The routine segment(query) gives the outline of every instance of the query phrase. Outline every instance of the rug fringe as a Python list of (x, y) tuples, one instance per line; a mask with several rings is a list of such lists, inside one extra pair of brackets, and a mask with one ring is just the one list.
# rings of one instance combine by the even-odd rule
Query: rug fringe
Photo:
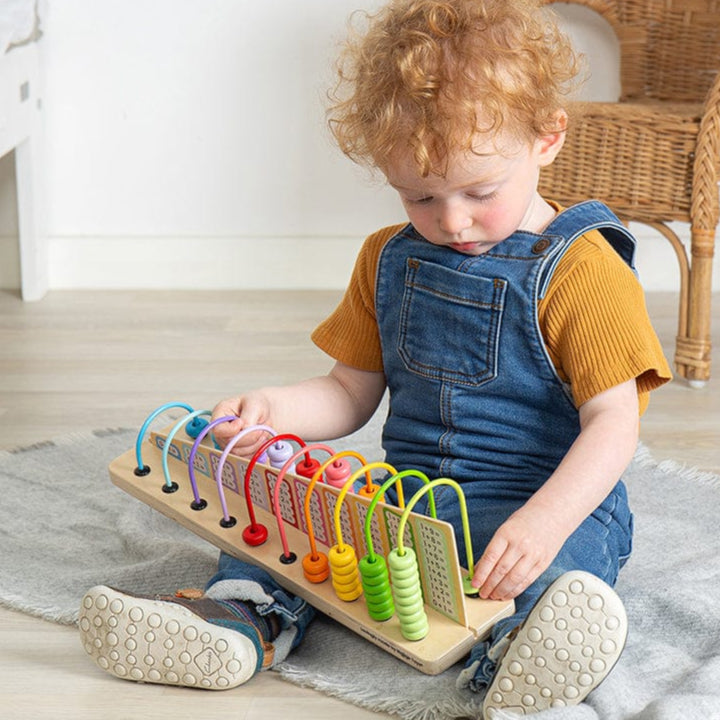
[(55, 608), (29, 607), (26, 601), (21, 598), (10, 595), (3, 597), (0, 601), (0, 605), (14, 611), (22, 612), (24, 614), (57, 624), (70, 626), (77, 625), (79, 614), (79, 601), (78, 604), (78, 609), (68, 612), (59, 611)]
[(686, 481), (691, 481), (698, 484), (716, 488), (720, 488), (720, 477), (714, 473), (700, 469), (688, 464), (673, 460), (663, 460), (659, 461), (654, 458), (650, 450), (643, 444), (639, 444), (633, 460), (638, 465), (645, 469), (657, 469), (667, 475), (677, 475), (679, 479)]
[(427, 705), (427, 699), (419, 701), (406, 699), (398, 700), (389, 699), (379, 700), (376, 693), (355, 687), (339, 686), (336, 679), (332, 680), (316, 673), (310, 674), (284, 663), (273, 669), (284, 679), (297, 685), (309, 688), (377, 712), (383, 712), (399, 716), (406, 720), (447, 720), (451, 718), (458, 720), (480, 720), (482, 713), (480, 704), (458, 702), (456, 699), (449, 697), (438, 703)]

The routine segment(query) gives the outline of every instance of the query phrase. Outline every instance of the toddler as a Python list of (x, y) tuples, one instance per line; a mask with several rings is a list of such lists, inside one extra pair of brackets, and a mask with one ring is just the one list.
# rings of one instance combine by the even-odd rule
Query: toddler
[[(382, 438), (387, 461), (399, 470), (415, 467), (430, 477), (451, 477), (462, 485), (469, 511), (473, 546), (481, 552), (472, 581), (482, 598), (515, 601), (515, 614), (496, 623), (488, 640), (474, 647), (457, 684), (485, 693), (484, 716), (501, 707), (524, 714), (581, 701), (609, 672), (623, 649), (627, 628), (622, 604), (612, 588), (631, 551), (632, 518), (622, 477), (637, 445), (639, 420), (651, 391), (672, 377), (649, 320), (633, 264), (635, 241), (609, 209), (593, 200), (566, 209), (538, 194), (539, 174), (561, 151), (569, 120), (563, 102), (577, 74), (575, 55), (545, 10), (534, 0), (391, 0), (346, 44), (329, 110), (329, 125), (342, 151), (353, 160), (379, 170), (398, 193), (410, 221), (370, 234), (360, 252), (347, 290), (336, 311), (313, 332), (313, 341), (336, 361), (329, 373), (291, 386), (262, 388), (218, 403), (213, 417), (237, 416), (215, 430), (221, 445), (249, 426), (263, 423), (311, 441), (347, 436), (370, 420), (387, 388), (390, 406)], [(80, 627), (89, 652), (107, 671), (137, 679), (217, 688), (237, 685), (284, 656), (300, 641), (313, 613), (307, 603), (284, 592), (262, 571), (223, 554), (219, 571), (201, 597), (137, 598), (106, 587), (93, 588), (84, 599)], [(150, 620), (166, 630), (149, 653), (155, 664), (145, 669), (111, 657), (111, 621), (133, 617), (140, 632)], [(455, 494), (436, 492), (437, 515), (455, 526), (460, 557), (464, 556), (462, 526)], [(184, 656), (166, 649), (174, 631), (195, 643)], [(249, 457), (265, 438), (251, 432), (233, 448)], [(406, 496), (417, 489), (407, 477)]]

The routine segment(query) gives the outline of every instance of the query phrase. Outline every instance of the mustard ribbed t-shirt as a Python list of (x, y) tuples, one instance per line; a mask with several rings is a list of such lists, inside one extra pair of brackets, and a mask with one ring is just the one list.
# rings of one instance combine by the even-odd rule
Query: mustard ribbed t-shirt
[[(647, 407), (650, 391), (668, 381), (672, 375), (646, 311), (643, 291), (635, 275), (597, 230), (584, 235), (573, 243), (558, 264), (544, 298), (538, 302), (538, 323), (550, 358), (560, 378), (569, 384), (577, 407), (601, 392), (636, 377), (641, 415)], [(334, 359), (353, 367), (369, 371), (383, 371), (381, 345), (376, 319), (374, 289), (380, 253), (385, 244), (406, 225), (402, 224), (381, 229), (367, 238), (359, 252), (349, 285), (338, 307), (312, 334), (312, 341)]]

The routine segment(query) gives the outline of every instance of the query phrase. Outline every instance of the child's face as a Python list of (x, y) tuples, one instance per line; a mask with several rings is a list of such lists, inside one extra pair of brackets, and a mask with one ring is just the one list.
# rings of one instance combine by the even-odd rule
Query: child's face
[(390, 165), (386, 173), (388, 181), (398, 192), (411, 222), (417, 231), (433, 244), (444, 245), (467, 255), (480, 255), (519, 230), (541, 232), (555, 213), (537, 192), (540, 167), (551, 163), (563, 142), (561, 134), (539, 138), (532, 144), (501, 136), (495, 142), (479, 137), (474, 146), (475, 152), (460, 153), (450, 157), (446, 177), (431, 175), (424, 178), (418, 174), (412, 162), (401, 160)]

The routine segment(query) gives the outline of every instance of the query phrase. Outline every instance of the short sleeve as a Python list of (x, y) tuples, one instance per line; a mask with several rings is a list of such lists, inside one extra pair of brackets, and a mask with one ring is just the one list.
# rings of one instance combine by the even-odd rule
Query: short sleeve
[(625, 381), (636, 377), (642, 412), (647, 406), (649, 392), (671, 379), (672, 374), (648, 315), (642, 287), (633, 272), (598, 232), (592, 232), (577, 240), (559, 264), (543, 304), (539, 309), (539, 320), (549, 354), (561, 377), (570, 384), (575, 402), (578, 407), (594, 396)]
[(368, 237), (363, 244), (356, 260), (349, 284), (340, 303), (331, 315), (316, 328), (311, 336), (314, 343), (331, 357), (347, 365), (363, 370), (381, 372), (383, 368), (382, 353), (375, 307), (375, 282), (380, 252), (389, 239), (402, 229), (404, 224), (385, 228)]

